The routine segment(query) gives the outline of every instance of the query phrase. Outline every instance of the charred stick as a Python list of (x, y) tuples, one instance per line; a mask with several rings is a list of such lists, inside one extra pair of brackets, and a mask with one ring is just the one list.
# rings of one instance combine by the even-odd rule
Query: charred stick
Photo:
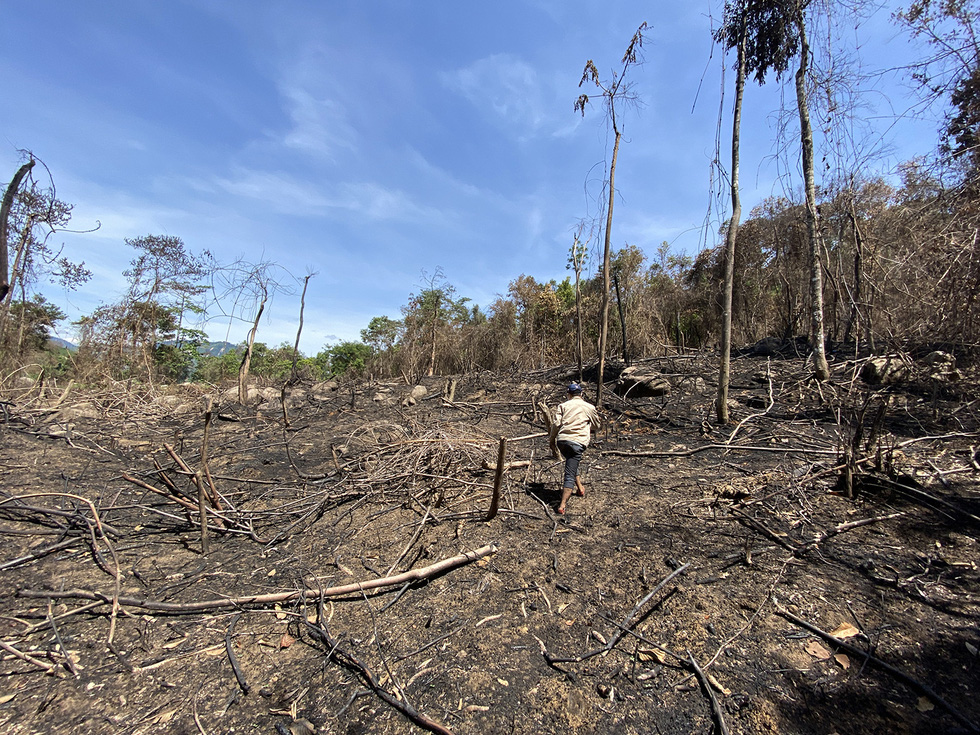
[(616, 633), (612, 636), (603, 648), (566, 658), (554, 657), (542, 647), (545, 659), (551, 665), (559, 663), (578, 663), (611, 650), (622, 638), (626, 633), (631, 632), (632, 624), (635, 620), (638, 612), (650, 599), (675, 577), (685, 571), (691, 565), (687, 563), (679, 567), (666, 577), (637, 604), (621, 623), (615, 623), (618, 629)]
[(0, 641), (0, 649), (4, 650), (17, 658), (33, 665), (43, 670), (46, 674), (59, 677), (65, 676), (57, 665), (48, 664), (20, 651), (12, 646), (1, 640)]
[(506, 437), (501, 437), (499, 441), (498, 453), (493, 488), (491, 504), (486, 518), (486, 522), (492, 520), (497, 514), (499, 506), (500, 491), (504, 474), (507, 443)]
[(155, 456), (153, 459), (154, 465), (156, 467), (158, 475), (161, 481), (176, 494), (180, 494), (180, 492), (176, 486), (169, 477), (164, 469)]
[(237, 681), (244, 694), (248, 694), (250, 689), (233, 648), (232, 637), (234, 629), (242, 614), (238, 612), (231, 619), (225, 635), (225, 646), (228, 657)]
[(644, 598), (640, 600), (619, 626), (620, 630), (612, 637), (606, 647), (606, 650), (611, 650), (622, 637), (625, 630), (629, 629), (631, 623), (639, 611), (649, 600), (675, 577), (686, 571), (690, 567), (690, 563), (686, 563), (673, 571), (653, 588)]
[(929, 686), (915, 679), (904, 672), (867, 652), (815, 626), (776, 604), (776, 611), (780, 616), (820, 637), (826, 641), (851, 655), (879, 668), (924, 696), (942, 708), (970, 732), (975, 733), (980, 732), (980, 728), (946, 701)]
[(387, 571), (386, 576), (391, 574), (397, 565), (401, 562), (412, 546), (418, 539), (422, 533), (430, 513), (430, 508), (426, 507), (424, 515), (415, 533), (403, 550)]
[(0, 565), (0, 571), (9, 569), (58, 551), (76, 543), (79, 539), (76, 537), (48, 546), (36, 549), (25, 555), (1, 564)]
[(720, 704), (708, 679), (690, 652), (688, 651), (688, 660), (696, 675), (703, 689), (709, 698), (716, 719), (719, 735), (729, 735), (729, 731)]
[(202, 474), (199, 470), (195, 476), (196, 483), (198, 488), (198, 505), (202, 555), (207, 556), (209, 549), (207, 515), (207, 508), (205, 500), (205, 488)]
[(827, 539), (838, 534), (860, 527), (872, 524), (880, 521), (889, 520), (907, 515), (907, 512), (898, 512), (892, 514), (859, 520), (841, 524), (823, 533), (807, 544), (809, 546), (814, 546), (818, 545)]
[(731, 506), (730, 510), (738, 517), (738, 519), (777, 543), (781, 546), (795, 554), (800, 553), (801, 548), (788, 541), (779, 534), (771, 530), (760, 522), (737, 509)]
[(205, 418), (201, 452), (201, 465), (208, 482), (212, 503), (216, 509), (221, 510), (220, 497), (209, 469), (208, 456), (210, 430), (213, 414), (212, 407), (213, 399), (208, 395), (205, 399), (204, 419)]
[(426, 650), (451, 637), (465, 628), (467, 626), (464, 624), (449, 632), (435, 639), (411, 652), (396, 656), (394, 660), (399, 661), (412, 657)]
[(376, 695), (387, 704), (400, 712), (416, 725), (439, 735), (453, 735), (451, 730), (419, 712), (405, 701), (400, 701), (381, 686), (372, 671), (353, 654), (340, 647), (339, 642), (333, 639), (326, 628), (325, 624), (316, 625), (304, 620), (305, 625), (316, 638), (328, 648), (328, 658), (357, 673)]
[[(612, 619), (598, 612), (599, 617), (614, 626), (619, 627), (624, 631), (624, 634), (629, 635), (661, 652), (675, 659), (680, 663), (686, 662), (686, 659), (681, 655), (674, 652), (642, 635), (631, 629), (622, 628), (620, 624)], [(601, 652), (606, 649), (601, 649)]]

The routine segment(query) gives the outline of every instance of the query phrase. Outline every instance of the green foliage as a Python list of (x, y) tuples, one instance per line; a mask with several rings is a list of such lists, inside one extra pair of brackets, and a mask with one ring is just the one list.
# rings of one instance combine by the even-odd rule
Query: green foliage
[(362, 341), (376, 352), (382, 352), (392, 350), (403, 332), (403, 322), (394, 320), (386, 316), (379, 316), (371, 319), (367, 328), (360, 332)]
[(335, 345), (327, 347), (313, 359), (321, 368), (326, 376), (333, 377), (354, 377), (363, 374), (368, 361), (374, 353), (373, 347), (360, 342), (344, 341)]
[(239, 367), (241, 360), (241, 353), (236, 349), (220, 355), (209, 355), (203, 354), (199, 356), (193, 376), (194, 380), (215, 384), (222, 384), (233, 380), (237, 380)]
[(19, 341), (20, 347), (19, 352), (23, 354), (28, 352), (44, 350), (50, 336), (50, 331), (56, 323), (66, 318), (66, 314), (57, 306), (47, 301), (44, 296), (37, 294), (26, 302), (15, 302), (11, 305), (9, 326), (11, 331), (8, 336), (14, 347)]
[(726, 0), (722, 25), (715, 33), (715, 40), (723, 44), (726, 49), (734, 49), (745, 39), (745, 54), (746, 74), (755, 76), (757, 82), (763, 85), (768, 72), (773, 72), (779, 77), (787, 71), (790, 60), (799, 53), (799, 42), (797, 18), (809, 4), (809, 0)]

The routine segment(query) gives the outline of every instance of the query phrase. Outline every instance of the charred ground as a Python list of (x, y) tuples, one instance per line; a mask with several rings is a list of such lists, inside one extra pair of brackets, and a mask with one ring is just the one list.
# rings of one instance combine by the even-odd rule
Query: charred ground
[[(666, 398), (609, 398), (604, 429), (585, 457), (586, 499), (573, 498), (564, 518), (553, 513), (561, 471), (540, 434), (545, 430), (539, 403), (561, 400), (564, 372), (427, 379), (411, 401), (407, 384), (354, 383), (328, 389), (294, 386), (246, 408), (215, 394), (212, 421), (204, 422), (205, 395), (189, 386), (163, 394), (28, 387), (6, 391), (0, 438), (0, 524), (5, 542), (0, 564), (0, 728), (10, 733), (402, 733), (429, 725), (460, 733), (706, 733), (725, 727), (739, 733), (970, 733), (980, 722), (978, 636), (980, 609), (977, 380), (967, 368), (953, 384), (916, 365), (901, 383), (871, 389), (856, 377), (863, 362), (838, 359), (831, 382), (815, 385), (801, 360), (745, 358), (734, 361), (733, 426), (712, 423), (714, 361), (681, 356), (648, 362), (672, 387)], [(469, 553), (451, 569), (415, 581), (318, 599), (322, 589), (396, 575)], [(207, 472), (220, 495), (209, 517), (208, 554), (202, 554), (195, 472), (210, 496)], [(501, 436), (508, 439), (499, 513), (487, 521)], [(249, 596), (304, 591), (286, 600), (254, 603)], [(852, 499), (847, 499), (845, 448), (849, 448)], [(803, 623), (844, 640), (843, 649)]]

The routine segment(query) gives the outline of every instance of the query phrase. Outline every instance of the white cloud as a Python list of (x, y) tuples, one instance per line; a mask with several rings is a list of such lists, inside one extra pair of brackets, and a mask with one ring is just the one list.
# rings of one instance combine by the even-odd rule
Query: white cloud
[(280, 90), (286, 101), (287, 112), (292, 122), (292, 129), (287, 132), (282, 141), (285, 146), (299, 152), (314, 155), (335, 162), (337, 152), (341, 150), (355, 150), (356, 132), (347, 120), (346, 110), (343, 105), (334, 99), (314, 93), (308, 89), (298, 86), (286, 85)]
[(512, 126), (528, 135), (536, 133), (550, 122), (543, 100), (545, 96), (537, 73), (529, 64), (509, 54), (495, 54), (477, 61), (467, 67), (443, 75), (443, 81), (450, 88), (460, 93), (471, 103), (482, 110), (491, 109), (506, 126)]

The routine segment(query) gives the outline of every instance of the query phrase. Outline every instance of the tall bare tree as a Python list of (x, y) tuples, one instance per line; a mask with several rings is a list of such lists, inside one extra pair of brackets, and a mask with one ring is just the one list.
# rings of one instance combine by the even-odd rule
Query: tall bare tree
[(807, 87), (810, 58), (810, 49), (807, 32), (806, 11), (809, 0), (797, 0), (793, 9), (799, 47), (799, 64), (795, 74), (795, 87), (800, 123), (801, 153), (806, 203), (805, 209), (809, 247), (810, 285), (810, 336), (814, 365), (814, 375), (819, 381), (827, 380), (830, 375), (825, 349), (823, 286), (819, 216), (816, 193), (814, 162), (814, 142), (809, 110), (810, 106)]
[(732, 127), (730, 187), (732, 210), (726, 233), (724, 261), (725, 265), (722, 303), (721, 348), (718, 386), (716, 400), (716, 416), (719, 423), (727, 424), (729, 420), (728, 401), (732, 339), (732, 309), (736, 240), (741, 214), (739, 176), (741, 115), (747, 67), (746, 56), (747, 32), (745, 17), (745, 2), (726, 4), (725, 26), (716, 34), (716, 39), (722, 41), (728, 49), (734, 47), (737, 51), (736, 72)]
[(15, 174), (5, 191), (0, 206), (0, 299), (4, 299), (10, 289), (8, 255), (8, 222), (11, 209), (18, 190), (23, 180), (35, 165), (35, 161), (32, 156), (29, 161), (22, 165)]
[[(608, 335), (608, 317), (611, 276), (610, 265), (611, 237), (615, 196), (615, 173), (622, 133), (617, 107), (636, 98), (625, 78), (630, 67), (639, 63), (639, 54), (643, 41), (643, 34), (648, 25), (644, 22), (639, 27), (632, 38), (621, 61), (621, 71), (613, 73), (610, 79), (603, 81), (592, 59), (587, 61), (579, 87), (590, 81), (599, 91), (604, 101), (614, 136), (613, 150), (608, 173), (608, 197), (604, 238), (602, 276), (602, 299), (599, 344), (599, 357), (596, 404), (602, 406), (606, 344)], [(590, 100), (588, 94), (581, 94), (575, 104), (575, 109), (583, 115)]]

